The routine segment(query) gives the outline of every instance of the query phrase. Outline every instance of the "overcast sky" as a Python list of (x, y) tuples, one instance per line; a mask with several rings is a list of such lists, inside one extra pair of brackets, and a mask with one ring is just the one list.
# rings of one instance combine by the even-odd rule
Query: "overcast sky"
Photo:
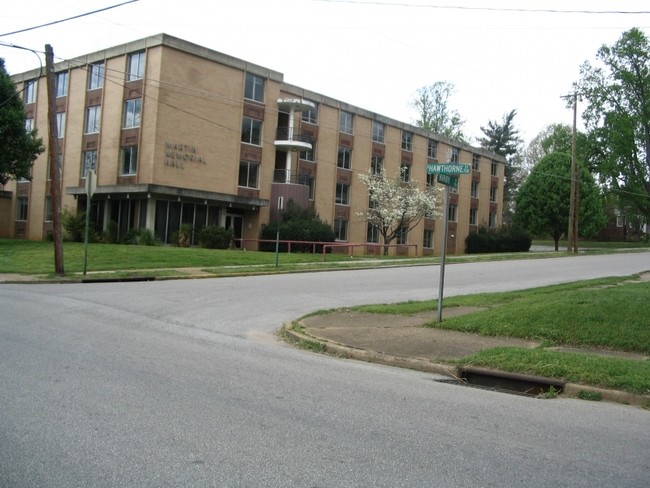
[[(636, 26), (650, 33), (650, 1), (646, 0), (372, 0), (140, 0), (84, 17), (12, 35), (2, 35), (118, 4), (126, 0), (31, 0), (27, 3), (7, 2), (0, 13), (0, 54), (10, 75), (41, 66), (35, 54), (11, 47), (7, 43), (43, 52), (45, 44), (51, 44), (58, 61), (163, 32), (283, 73), (287, 82), (411, 124), (417, 115), (409, 105), (417, 89), (443, 79), (456, 85), (450, 104), (466, 120), (465, 131), (471, 142), (482, 135), (479, 127), (515, 108), (518, 114), (514, 122), (527, 142), (550, 123), (572, 123), (572, 113), (560, 97), (570, 92), (579, 75), (580, 65), (587, 60), (594, 62), (599, 47), (616, 42), (624, 31)], [(634, 13), (592, 13), (601, 11), (638, 12)]]

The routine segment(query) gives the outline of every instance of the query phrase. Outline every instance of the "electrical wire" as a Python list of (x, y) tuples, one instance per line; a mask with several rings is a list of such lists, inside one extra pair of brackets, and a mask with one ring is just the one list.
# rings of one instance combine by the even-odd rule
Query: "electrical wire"
[(535, 13), (568, 14), (628, 14), (635, 15), (650, 14), (650, 11), (642, 10), (635, 11), (611, 10), (570, 10), (550, 9), (503, 7), (480, 7), (472, 6), (450, 5), (418, 4), (403, 2), (386, 2), (372, 1), (350, 0), (313, 0), (326, 3), (336, 3), (362, 5), (387, 6), (392, 6), (414, 8), (421, 8), (447, 10), (481, 11), (500, 12)]
[(8, 36), (20, 33), (26, 32), (37, 29), (80, 18), (116, 8), (121, 6), (139, 1), (140, 0), (127, 0), (127, 1), (114, 5), (100, 9), (59, 20), (53, 21), (43, 24), (10, 32), (2, 34), (0, 34), (0, 37)]

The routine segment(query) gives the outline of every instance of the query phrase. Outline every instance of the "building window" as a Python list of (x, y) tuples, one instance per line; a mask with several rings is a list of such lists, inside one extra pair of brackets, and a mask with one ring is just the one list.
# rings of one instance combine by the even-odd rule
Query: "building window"
[(402, 146), (401, 146), (403, 150), (411, 152), (413, 149), (413, 140), (414, 134), (410, 132), (404, 131), (402, 133)]
[(243, 117), (241, 141), (248, 144), (261, 145), (262, 121), (248, 117)]
[(52, 222), (53, 218), (52, 204), (52, 200), (51, 196), (47, 196), (45, 200), (45, 222)]
[(471, 208), (470, 210), (469, 221), (469, 225), (478, 225), (478, 209), (476, 208)]
[(384, 143), (384, 134), (385, 128), (384, 124), (380, 123), (376, 121), (373, 121), (373, 125), (372, 140), (375, 142), (380, 143)]
[(238, 185), (241, 187), (254, 188), (258, 188), (258, 184), (259, 164), (251, 162), (241, 161), (239, 168), (239, 178)]
[(341, 241), (347, 241), (348, 227), (348, 221), (341, 219), (335, 219), (334, 224), (334, 229), (336, 240)]
[(315, 194), (315, 186), (316, 180), (315, 178), (310, 176), (307, 180), (307, 184), (309, 188), (309, 200), (314, 200)]
[(474, 154), (472, 156), (472, 170), (475, 171), (479, 171), (480, 169), (480, 155)]
[(434, 246), (434, 241), (433, 239), (434, 235), (434, 231), (431, 229), (424, 229), (423, 240), (423, 247), (426, 248), (432, 249)]
[(92, 107), (88, 107), (86, 110), (86, 122), (85, 133), (88, 134), (97, 133), (100, 131), (101, 119), (101, 106), (96, 106)]
[(341, 111), (340, 113), (339, 128), (340, 132), (348, 134), (353, 134), (354, 120), (354, 114), (345, 111)]
[(497, 202), (497, 196), (498, 192), (497, 191), (497, 187), (491, 187), (490, 190), (490, 202)]
[(264, 97), (265, 79), (250, 73), (246, 73), (245, 88), (244, 98), (262, 103), (264, 102)]
[(57, 134), (58, 138), (64, 138), (65, 136), (66, 114), (65, 112), (60, 112), (56, 114)]
[(301, 151), (299, 154), (299, 159), (311, 162), (315, 162), (316, 160), (316, 155), (315, 157), (316, 149), (316, 143), (313, 139), (311, 142), (312, 148), (309, 150)]
[(452, 147), (451, 152), (451, 157), (450, 162), (453, 163), (459, 163), (460, 159), (460, 149), (455, 147)]
[(380, 241), (380, 234), (379, 227), (368, 222), (367, 227), (367, 233), (366, 242), (373, 243), (379, 243)]
[(17, 221), (27, 221), (28, 217), (28, 197), (24, 196), (18, 196), (16, 203), (16, 211), (17, 209), (16, 218)]
[(133, 81), (145, 78), (144, 77), (145, 67), (145, 51), (129, 54), (128, 61), (128, 74), (127, 81)]
[(411, 166), (407, 164), (402, 164), (400, 167), (400, 176), (401, 182), (408, 183), (411, 179)]
[(429, 187), (434, 187), (436, 184), (436, 174), (431, 174), (427, 172), (426, 177), (426, 186)]
[(31, 132), (33, 131), (35, 127), (35, 123), (34, 118), (26, 118), (25, 121), (25, 129), (27, 132)]
[(371, 173), (374, 175), (381, 175), (383, 170), (383, 157), (377, 156), (372, 156), (371, 159)]
[(27, 104), (35, 103), (36, 100), (37, 82), (36, 80), (25, 81), (24, 88), (24, 103)]
[(350, 169), (351, 165), (352, 149), (345, 147), (339, 147), (338, 151), (337, 166), (339, 168), (346, 169)]
[(342, 205), (349, 205), (349, 185), (345, 183), (337, 182), (336, 187), (336, 196), (335, 203)]
[(618, 215), (616, 215), (616, 227), (621, 228), (625, 226), (625, 220), (624, 216)]
[(404, 226), (403, 226), (399, 231), (397, 235), (397, 244), (399, 245), (403, 245), (407, 244), (408, 240), (408, 227)]
[(456, 222), (457, 220), (457, 205), (453, 204), (450, 204), (448, 210), (448, 221), (451, 222)]
[(141, 122), (142, 100), (141, 98), (138, 98), (125, 101), (124, 128), (129, 128), (140, 127)]
[(492, 212), (489, 215), (489, 227), (492, 228), (496, 228), (497, 226), (497, 217), (496, 213)]
[(88, 90), (93, 90), (103, 88), (105, 73), (105, 65), (104, 62), (92, 64), (89, 67)]
[(121, 175), (134, 175), (137, 173), (138, 153), (138, 146), (128, 146), (122, 148), (121, 153)]
[(63, 97), (67, 96), (68, 92), (69, 76), (69, 71), (65, 71), (56, 74), (55, 87), (56, 85), (56, 97)]
[(429, 159), (436, 159), (437, 161), (438, 149), (438, 141), (437, 141), (430, 139), (428, 140), (427, 151), (427, 155)]
[(318, 123), (318, 104), (314, 102), (312, 102), (315, 106), (314, 108), (307, 111), (303, 111), (301, 117), (302, 121), (307, 123), (314, 124), (314, 125)]
[(477, 181), (472, 181), (471, 184), (471, 198), (479, 198), (479, 182)]
[(498, 165), (497, 163), (493, 161), (491, 164), (491, 176), (498, 176)]
[(90, 169), (96, 172), (97, 168), (97, 150), (91, 150), (89, 151), (84, 151), (83, 156), (82, 174), (82, 178), (86, 178)]

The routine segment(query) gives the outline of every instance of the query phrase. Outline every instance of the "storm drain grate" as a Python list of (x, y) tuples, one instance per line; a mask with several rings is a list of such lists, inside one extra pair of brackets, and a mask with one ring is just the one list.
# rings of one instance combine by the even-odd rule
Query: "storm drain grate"
[(561, 393), (564, 390), (565, 382), (553, 379), (477, 368), (459, 368), (457, 378), (451, 379), (436, 380), (438, 382), (475, 387), (500, 392), (532, 396), (537, 396), (546, 394), (552, 391), (557, 394)]

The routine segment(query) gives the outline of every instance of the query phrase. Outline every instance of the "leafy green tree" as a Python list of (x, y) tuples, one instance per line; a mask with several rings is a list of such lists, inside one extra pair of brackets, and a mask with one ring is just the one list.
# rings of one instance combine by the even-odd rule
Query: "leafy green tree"
[(521, 156), (520, 155), (521, 146), (523, 141), (514, 125), (514, 119), (517, 111), (513, 109), (508, 113), (504, 115), (501, 122), (489, 120), (487, 126), (481, 126), (481, 130), (486, 137), (479, 138), (479, 142), (482, 147), (506, 158), (504, 182), (504, 207), (509, 215), (512, 211), (516, 191), (521, 182), (519, 177)]
[(650, 219), (650, 40), (638, 27), (623, 33), (619, 40), (612, 46), (603, 45), (597, 52), (598, 67), (586, 61), (581, 68), (580, 80), (576, 85), (576, 89), (587, 105), (583, 113), (583, 119), (588, 132), (591, 151), (590, 158), (602, 183), (618, 197), (620, 209), (628, 209), (632, 213), (627, 217), (642, 216), (647, 223)]
[[(535, 166), (517, 194), (516, 204), (515, 223), (535, 235), (540, 236), (550, 234), (555, 243), (555, 251), (559, 249), (559, 239), (566, 232), (568, 227), (571, 184), (571, 156), (564, 152), (555, 152), (547, 155)], [(579, 228), (581, 237), (590, 237), (596, 234), (606, 223), (603, 200), (600, 190), (590, 172), (582, 166), (579, 175), (580, 183)]]
[[(547, 126), (531, 140), (524, 153), (523, 160), (523, 172), (526, 176), (543, 157), (555, 152), (563, 152), (571, 155), (572, 147), (572, 134), (573, 130), (570, 125), (554, 123)], [(587, 136), (583, 133), (578, 131), (576, 135), (577, 156), (577, 160), (584, 162), (588, 161), (588, 143)]]
[(419, 88), (416, 92), (415, 98), (411, 102), (411, 106), (417, 111), (418, 117), (415, 122), (417, 126), (425, 130), (456, 140), (465, 141), (465, 136), (463, 132), (464, 121), (456, 110), (450, 108), (449, 104), (449, 100), (455, 88), (452, 82), (444, 81), (437, 81), (431, 85)]
[(0, 58), (0, 185), (5, 185), (10, 179), (30, 178), (33, 162), (44, 149), (42, 140), (36, 137), (36, 130), (26, 131), (26, 115), (21, 98), (17, 92), (16, 87), (5, 68), (4, 59)]

